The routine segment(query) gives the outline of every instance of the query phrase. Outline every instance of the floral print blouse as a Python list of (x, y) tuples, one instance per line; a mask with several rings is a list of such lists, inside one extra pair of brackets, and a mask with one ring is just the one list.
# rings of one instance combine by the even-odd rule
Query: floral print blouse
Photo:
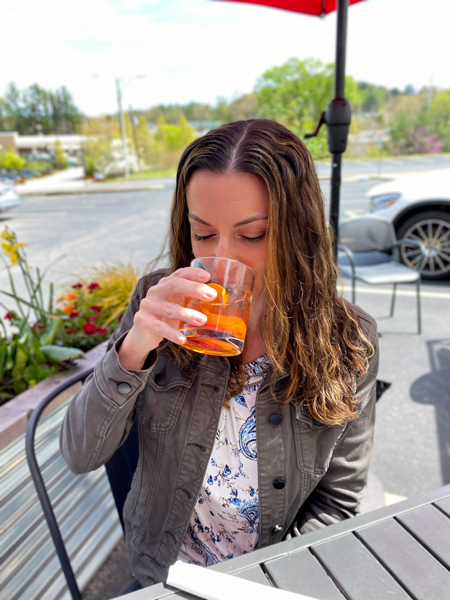
[(204, 566), (208, 566), (252, 551), (258, 544), (259, 517), (257, 455), (255, 405), (257, 391), (262, 382), (270, 364), (265, 354), (254, 361), (245, 365), (247, 379), (243, 392), (231, 399), (229, 409), (223, 407), (213, 449), (205, 476), (178, 558), (184, 561)]

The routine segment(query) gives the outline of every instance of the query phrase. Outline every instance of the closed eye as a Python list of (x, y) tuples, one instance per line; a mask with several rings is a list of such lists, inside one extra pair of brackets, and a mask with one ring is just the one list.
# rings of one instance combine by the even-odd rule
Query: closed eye
[(256, 237), (252, 237), (242, 236), (244, 240), (250, 243), (253, 243), (261, 241), (266, 237), (266, 232), (264, 232), (264, 233)]
[(215, 234), (211, 234), (204, 236), (199, 236), (198, 234), (194, 233), (194, 240), (197, 241), (202, 241), (210, 239)]

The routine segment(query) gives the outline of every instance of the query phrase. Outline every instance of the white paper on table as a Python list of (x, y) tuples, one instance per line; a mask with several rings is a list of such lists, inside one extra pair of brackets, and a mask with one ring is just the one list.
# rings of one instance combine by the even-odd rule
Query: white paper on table
[(207, 600), (250, 600), (254, 598), (261, 600), (316, 600), (311, 597), (286, 591), (256, 583), (237, 577), (215, 571), (199, 566), (177, 561), (169, 570), (167, 584), (180, 590), (190, 593)]

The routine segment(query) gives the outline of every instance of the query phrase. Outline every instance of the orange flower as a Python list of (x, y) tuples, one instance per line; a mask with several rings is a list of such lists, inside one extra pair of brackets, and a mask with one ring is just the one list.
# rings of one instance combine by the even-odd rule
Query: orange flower
[(63, 307), (62, 311), (66, 314), (69, 315), (74, 312), (76, 307), (75, 306), (71, 304), (67, 304), (67, 305)]
[(71, 293), (67, 293), (69, 294), (65, 294), (59, 297), (57, 300), (58, 303), (64, 301), (72, 301), (78, 299), (78, 298), (77, 294)]

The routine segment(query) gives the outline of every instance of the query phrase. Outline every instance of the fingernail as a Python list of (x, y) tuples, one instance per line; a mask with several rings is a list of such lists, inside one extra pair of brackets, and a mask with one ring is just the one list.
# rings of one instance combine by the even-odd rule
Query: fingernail
[(186, 337), (185, 337), (181, 335), (178, 336), (177, 337), (177, 342), (182, 345), (186, 343), (187, 340)]
[(207, 271), (202, 270), (202, 271), (199, 272), (199, 276), (200, 278), (205, 280), (209, 279), (210, 275)]
[(215, 290), (211, 289), (206, 292), (205, 291), (205, 296), (211, 299), (215, 299), (217, 296), (217, 292)]
[(203, 324), (207, 321), (207, 317), (205, 315), (201, 315), (203, 316), (194, 317), (194, 319), (193, 319), (195, 324), (199, 324), (199, 325)]

